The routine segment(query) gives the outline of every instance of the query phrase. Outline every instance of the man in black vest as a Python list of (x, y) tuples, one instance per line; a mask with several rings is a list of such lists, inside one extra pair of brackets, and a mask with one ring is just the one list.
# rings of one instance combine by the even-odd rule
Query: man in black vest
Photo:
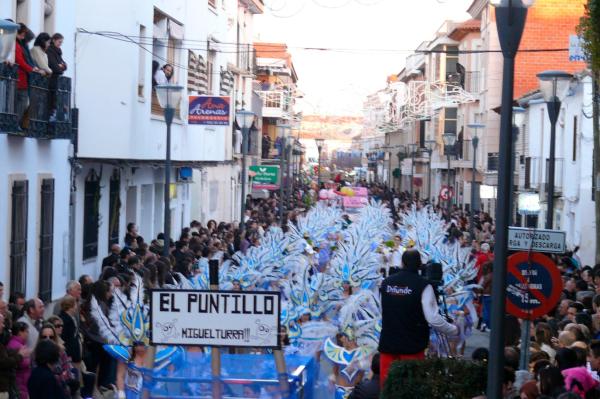
[(459, 335), (459, 328), (449, 323), (440, 315), (435, 294), (431, 284), (417, 273), (422, 266), (420, 254), (417, 250), (407, 250), (402, 257), (403, 268), (398, 272), (385, 279), (381, 286), (382, 320), (382, 327), (379, 344), (380, 360), (380, 380), (382, 388), (392, 362), (398, 360), (420, 360), (425, 358), (425, 350), (429, 343), (430, 325), (438, 332), (451, 336)]

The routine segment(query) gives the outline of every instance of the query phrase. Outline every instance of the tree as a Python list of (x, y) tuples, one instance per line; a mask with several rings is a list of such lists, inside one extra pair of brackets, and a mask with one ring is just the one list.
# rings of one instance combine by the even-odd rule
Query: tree
[(588, 0), (585, 9), (585, 14), (581, 19), (578, 29), (578, 34), (583, 40), (583, 46), (586, 53), (591, 71), (593, 84), (593, 108), (594, 160), (593, 183), (594, 190), (596, 233), (596, 263), (600, 263), (600, 189), (599, 185), (600, 181), (600, 92), (599, 88), (600, 82), (600, 0)]

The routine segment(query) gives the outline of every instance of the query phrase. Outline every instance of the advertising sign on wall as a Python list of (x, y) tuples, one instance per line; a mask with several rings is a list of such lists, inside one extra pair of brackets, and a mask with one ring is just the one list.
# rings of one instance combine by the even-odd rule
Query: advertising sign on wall
[(153, 345), (187, 345), (212, 346), (257, 347), (280, 349), (279, 333), (280, 292), (203, 291), (197, 290), (151, 290), (151, 302), (150, 321), (152, 334), (151, 341)]
[(188, 124), (211, 125), (217, 125), (228, 126), (230, 122), (230, 97), (210, 96), (189, 96), (189, 101)]
[(275, 190), (279, 188), (279, 166), (253, 165), (249, 167), (249, 171), (252, 176), (253, 173), (253, 188), (258, 189)]

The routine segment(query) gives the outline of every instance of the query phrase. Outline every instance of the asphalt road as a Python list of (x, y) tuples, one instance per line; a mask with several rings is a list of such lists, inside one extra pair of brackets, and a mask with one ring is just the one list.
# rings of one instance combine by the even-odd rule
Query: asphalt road
[(481, 347), (489, 348), (489, 342), (490, 334), (489, 330), (486, 332), (481, 332), (475, 328), (472, 335), (467, 339), (467, 344), (464, 357), (466, 359), (470, 359), (473, 351), (478, 348)]

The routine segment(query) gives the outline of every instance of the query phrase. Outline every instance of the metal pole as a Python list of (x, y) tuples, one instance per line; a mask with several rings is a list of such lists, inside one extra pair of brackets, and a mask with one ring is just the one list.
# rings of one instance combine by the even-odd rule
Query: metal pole
[(491, 325), (490, 348), (490, 360), (488, 364), (487, 399), (501, 399), (504, 373), (504, 328), (506, 289), (506, 264), (508, 252), (507, 247), (511, 183), (510, 168), (512, 155), (511, 151), (512, 141), (512, 106), (514, 90), (514, 74), (515, 58), (524, 28), (528, 9), (512, 5), (510, 1), (508, 7), (496, 7), (497, 28), (504, 58), (500, 132), (499, 143), (498, 196), (496, 215), (495, 253), (493, 268), (492, 285)]
[(529, 319), (523, 320), (521, 335), (521, 345), (519, 369), (522, 370), (529, 370), (529, 358), (530, 336), (530, 325), (531, 323)]
[(475, 205), (476, 197), (475, 193), (476, 177), (476, 162), (477, 148), (478, 142), (476, 136), (472, 142), (474, 151), (473, 152), (472, 180), (471, 181), (471, 201), (470, 208), (471, 208), (469, 224), (470, 228), (470, 233), (471, 239), (474, 239), (474, 223)]
[(165, 121), (167, 126), (166, 149), (165, 174), (164, 197), (164, 235), (163, 256), (168, 257), (170, 248), (170, 182), (171, 160), (171, 125), (176, 109), (167, 107), (164, 111)]
[(319, 185), (318, 189), (320, 189), (321, 181), (321, 153), (322, 147), (320, 146), (318, 146), (318, 187)]
[(451, 182), (450, 175), (451, 161), (449, 152), (447, 152), (447, 193), (448, 197), (447, 202), (447, 207), (448, 215), (450, 218), (451, 208), (451, 201), (450, 182)]
[(410, 190), (410, 200), (413, 201), (414, 197), (414, 186), (413, 188), (414, 182), (414, 168), (415, 156), (415, 152), (413, 151), (411, 155), (411, 171)]
[(280, 225), (283, 225), (284, 191), (284, 178), (285, 162), (286, 142), (286, 138), (282, 137), (281, 143), (280, 164), (280, 196), (279, 213)]
[(248, 150), (248, 138), (249, 128), (242, 128), (242, 156), (243, 154), (242, 161), (242, 183), (241, 206), (241, 211), (240, 226), (243, 226), (244, 222), (245, 211), (246, 205), (246, 183), (247, 177), (246, 162), (246, 158)]
[(293, 190), (292, 162), (293, 150), (292, 152), (293, 147), (292, 144), (287, 144), (287, 178), (288, 176), (287, 184), (287, 188), (288, 208), (292, 210), (293, 193), (292, 188)]
[(428, 201), (431, 201), (431, 193), (432, 195), (431, 188), (431, 179), (432, 159), (432, 150), (429, 150), (428, 152), (429, 156), (428, 171)]
[(553, 101), (547, 103), (547, 108), (549, 117), (551, 124), (550, 151), (548, 170), (548, 175), (547, 204), (546, 229), (553, 229), (554, 196), (555, 186), (555, 158), (556, 136), (556, 125), (561, 106), (561, 102), (555, 97)]

